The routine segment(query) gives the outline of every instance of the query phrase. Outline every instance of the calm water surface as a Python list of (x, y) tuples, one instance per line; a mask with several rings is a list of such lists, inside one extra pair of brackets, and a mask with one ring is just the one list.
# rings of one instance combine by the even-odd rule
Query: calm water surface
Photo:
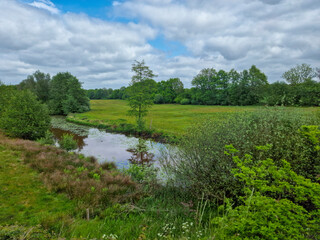
[(57, 128), (52, 128), (51, 130), (54, 135), (56, 142), (66, 133), (72, 134), (78, 145), (78, 148), (74, 151), (88, 156), (93, 156), (97, 158), (100, 163), (107, 161), (112, 161), (120, 168), (126, 168), (130, 162), (137, 164), (149, 164), (153, 163), (158, 166), (158, 161), (162, 151), (165, 151), (168, 145), (145, 140), (134, 137), (129, 137), (122, 134), (108, 133), (102, 130), (95, 128), (89, 128), (86, 136), (80, 135), (73, 132), (64, 130)]

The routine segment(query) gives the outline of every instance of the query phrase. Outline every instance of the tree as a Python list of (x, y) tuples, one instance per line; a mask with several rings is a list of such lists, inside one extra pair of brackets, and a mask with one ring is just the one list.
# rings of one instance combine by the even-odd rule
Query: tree
[(90, 110), (89, 100), (84, 89), (83, 90), (81, 84), (77, 78), (68, 72), (63, 73), (59, 73), (52, 78), (50, 86), (50, 92), (49, 109), (52, 114), (61, 114), (66, 115), (69, 113), (80, 112), (84, 112)]
[(282, 78), (284, 78), (288, 83), (293, 84), (297, 84), (302, 83), (307, 81), (311, 81), (316, 75), (314, 70), (310, 65), (303, 63), (305, 64), (297, 65), (296, 67), (292, 68), (286, 72), (284, 74), (283, 72)]
[(37, 71), (31, 75), (30, 75), (18, 85), (18, 88), (22, 90), (26, 90), (27, 89), (35, 93), (39, 100), (43, 103), (47, 103), (49, 99), (50, 79), (51, 81), (50, 75), (48, 74), (43, 73), (38, 70), (39, 71)]
[[(4, 130), (6, 134), (15, 137), (34, 140), (43, 137), (49, 128), (50, 124), (50, 119), (48, 111), (47, 106), (39, 102), (34, 94), (28, 90), (15, 90), (11, 88), (7, 88), (6, 90), (10, 90), (10, 94), (6, 94), (6, 99), (0, 99), (1, 112), (0, 113), (0, 128)], [(0, 96), (2, 91), (6, 88), (2, 88), (0, 91)]]
[(156, 82), (152, 78), (156, 76), (145, 64), (144, 60), (140, 61), (142, 62), (136, 61), (132, 65), (132, 70), (135, 74), (132, 76), (132, 80), (128, 88), (127, 87), (127, 92), (129, 96), (129, 105), (130, 109), (128, 112), (128, 114), (136, 118), (137, 128), (139, 132), (144, 129), (145, 123), (144, 117), (147, 115), (148, 109), (152, 106), (153, 102), (153, 94), (155, 90), (156, 86)]

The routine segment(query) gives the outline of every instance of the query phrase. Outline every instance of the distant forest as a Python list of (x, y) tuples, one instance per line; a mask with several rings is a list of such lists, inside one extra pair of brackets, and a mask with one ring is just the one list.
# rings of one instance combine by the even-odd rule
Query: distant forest
[[(151, 79), (153, 86), (153, 95), (154, 103), (159, 104), (169, 103), (201, 105), (268, 105), (272, 106), (276, 105), (289, 106), (320, 106), (320, 69), (315, 69), (306, 64), (301, 64), (285, 72), (281, 77), (286, 81), (278, 81), (273, 83), (269, 83), (265, 74), (254, 65), (248, 70), (240, 72), (233, 69), (228, 72), (223, 70), (217, 70), (213, 68), (206, 68), (201, 70), (199, 74), (194, 77), (192, 81), (192, 89), (184, 88), (183, 84), (179, 78), (170, 78), (169, 80), (157, 82)], [(119, 89), (103, 88), (86, 90), (87, 96), (91, 99), (128, 99), (127, 87), (122, 87)]]

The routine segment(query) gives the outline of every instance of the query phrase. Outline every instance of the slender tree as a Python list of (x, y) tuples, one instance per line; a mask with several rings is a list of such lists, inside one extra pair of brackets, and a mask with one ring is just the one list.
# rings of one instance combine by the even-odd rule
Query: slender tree
[(128, 112), (128, 114), (136, 118), (137, 128), (140, 133), (144, 129), (145, 123), (144, 117), (146, 116), (149, 109), (153, 103), (153, 98), (152, 94), (156, 87), (156, 82), (152, 78), (156, 76), (145, 64), (144, 60), (140, 61), (142, 62), (136, 61), (132, 64), (132, 70), (134, 73), (130, 85), (127, 89), (127, 92), (129, 96), (129, 103), (130, 109)]

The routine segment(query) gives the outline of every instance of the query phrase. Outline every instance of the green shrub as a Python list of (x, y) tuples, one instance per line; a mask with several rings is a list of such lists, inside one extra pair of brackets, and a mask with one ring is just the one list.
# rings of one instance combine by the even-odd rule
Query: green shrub
[[(281, 160), (285, 159), (290, 162), (295, 172), (314, 180), (316, 179), (315, 172), (319, 164), (319, 154), (315, 154), (314, 147), (307, 143), (308, 139), (299, 130), (302, 125), (309, 124), (315, 124), (317, 121), (316, 116), (308, 115), (301, 111), (294, 111), (290, 109), (273, 108), (252, 112), (240, 113), (234, 114), (230, 117), (219, 121), (205, 118), (197, 123), (189, 130), (185, 137), (179, 144), (179, 151), (175, 151), (164, 157), (163, 164), (168, 173), (173, 179), (176, 185), (183, 186), (183, 190), (188, 190), (197, 197), (201, 197), (203, 193), (207, 197), (222, 200), (226, 197), (238, 196), (241, 186), (231, 173), (231, 169), (235, 166), (232, 160), (224, 154), (224, 145), (233, 144), (239, 151), (240, 157), (249, 152), (256, 159), (271, 157), (277, 164), (281, 164)], [(271, 146), (268, 151), (261, 152), (254, 146), (260, 146), (270, 144)]]
[(186, 105), (190, 104), (190, 99), (185, 98), (181, 100), (180, 103), (182, 105)]
[[(39, 102), (34, 94), (27, 90), (22, 91), (16, 90), (11, 89), (10, 94), (7, 94), (8, 99), (0, 99), (1, 110), (0, 115), (0, 128), (4, 130), (6, 134), (11, 135), (9, 136), (33, 140), (43, 137), (49, 128), (50, 123), (50, 119), (47, 107)], [(1, 90), (0, 93), (1, 96)]]
[[(242, 158), (234, 155), (233, 160), (237, 167), (232, 170), (235, 177), (244, 184), (243, 190), (245, 195), (239, 199), (243, 204), (233, 209), (229, 205), (225, 210), (225, 215), (222, 217), (216, 217), (211, 221), (215, 225), (216, 233), (216, 238), (222, 239), (315, 239), (320, 233), (320, 210), (320, 185), (309, 180), (295, 173), (288, 162), (283, 160), (281, 166), (277, 166), (272, 159), (254, 161), (251, 155), (247, 155)], [(232, 146), (228, 146), (233, 154), (237, 152)], [(266, 150), (270, 147), (260, 149)]]
[(59, 140), (59, 144), (61, 148), (66, 150), (69, 151), (73, 150), (77, 148), (77, 144), (76, 140), (74, 140), (73, 136), (70, 134), (63, 134), (62, 138), (63, 139)]
[(53, 135), (51, 131), (47, 130), (44, 137), (37, 139), (37, 143), (38, 141), (40, 144), (47, 145), (52, 145), (54, 144), (54, 140)]

